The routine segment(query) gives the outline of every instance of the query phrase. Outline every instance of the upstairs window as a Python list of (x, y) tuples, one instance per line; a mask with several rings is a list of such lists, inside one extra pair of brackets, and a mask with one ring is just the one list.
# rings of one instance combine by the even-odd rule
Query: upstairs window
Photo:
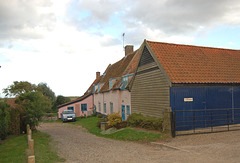
[(109, 89), (112, 89), (113, 85), (112, 79), (109, 79)]
[(125, 89), (128, 83), (128, 76), (126, 76), (122, 78), (122, 87), (121, 88), (122, 90)]
[(95, 84), (93, 87), (93, 93), (95, 93)]
[(81, 111), (87, 111), (87, 104), (81, 104)]

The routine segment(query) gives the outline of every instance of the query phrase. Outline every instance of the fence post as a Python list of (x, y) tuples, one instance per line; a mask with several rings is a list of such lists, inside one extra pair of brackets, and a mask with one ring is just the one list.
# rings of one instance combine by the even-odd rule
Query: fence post
[(175, 112), (171, 112), (171, 132), (173, 139), (176, 135), (176, 112), (174, 111)]
[(31, 155), (34, 155), (34, 140), (32, 139), (28, 141), (29, 143), (29, 148), (31, 151)]
[(35, 156), (28, 156), (28, 163), (35, 163)]

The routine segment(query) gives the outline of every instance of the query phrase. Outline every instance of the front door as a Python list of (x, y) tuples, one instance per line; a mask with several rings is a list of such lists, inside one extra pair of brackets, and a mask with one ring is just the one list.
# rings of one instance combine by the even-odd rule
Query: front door
[(124, 122), (125, 118), (125, 105), (122, 105), (122, 119)]

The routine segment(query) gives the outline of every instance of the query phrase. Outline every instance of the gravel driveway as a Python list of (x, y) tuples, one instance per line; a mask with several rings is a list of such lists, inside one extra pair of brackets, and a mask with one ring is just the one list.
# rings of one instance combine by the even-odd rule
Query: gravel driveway
[(239, 150), (240, 148), (240, 131), (211, 134), (207, 134), (186, 136), (180, 136), (170, 140), (167, 142), (160, 142), (162, 143), (179, 148), (179, 150), (163, 147), (159, 145), (141, 144), (133, 142), (129, 142), (119, 141), (98, 137), (89, 133), (84, 129), (78, 126), (74, 126), (70, 124), (62, 123), (42, 123), (38, 128), (38, 130), (49, 134), (54, 140), (58, 142), (59, 156), (66, 158), (66, 162), (72, 163), (85, 162), (98, 162), (111, 163), (130, 162), (145, 163), (174, 162), (185, 162), (183, 163), (202, 162), (240, 162)]

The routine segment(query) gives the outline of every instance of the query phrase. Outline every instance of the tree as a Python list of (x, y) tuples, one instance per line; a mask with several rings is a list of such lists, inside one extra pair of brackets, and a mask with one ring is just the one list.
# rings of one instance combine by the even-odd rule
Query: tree
[(18, 82), (19, 81), (14, 81), (13, 84), (4, 89), (3, 90), (3, 94), (4, 92), (5, 96), (18, 96), (24, 93), (33, 92), (31, 91), (36, 91), (36, 85), (30, 83), (26, 81), (22, 81)]
[(61, 95), (58, 95), (54, 104), (53, 108), (56, 109), (58, 108), (56, 107), (60, 105), (68, 102), (72, 100), (68, 97), (65, 97)]
[(8, 105), (4, 102), (0, 101), (0, 137), (3, 141), (6, 138), (8, 131), (9, 126), (11, 122), (10, 120), (10, 116), (9, 109), (10, 106)]
[(39, 83), (37, 86), (37, 90), (43, 93), (43, 95), (47, 97), (51, 100), (53, 106), (55, 101), (56, 101), (56, 97), (55, 94), (46, 83)]
[(42, 94), (42, 92), (27, 92), (29, 93), (24, 93), (20, 95), (18, 99), (16, 99), (16, 103), (18, 104), (18, 109), (21, 110), (21, 130), (25, 131), (26, 130), (26, 126), (28, 123), (33, 130), (37, 125), (38, 125), (39, 121), (44, 114), (45, 113), (51, 110), (51, 101), (47, 97)]

